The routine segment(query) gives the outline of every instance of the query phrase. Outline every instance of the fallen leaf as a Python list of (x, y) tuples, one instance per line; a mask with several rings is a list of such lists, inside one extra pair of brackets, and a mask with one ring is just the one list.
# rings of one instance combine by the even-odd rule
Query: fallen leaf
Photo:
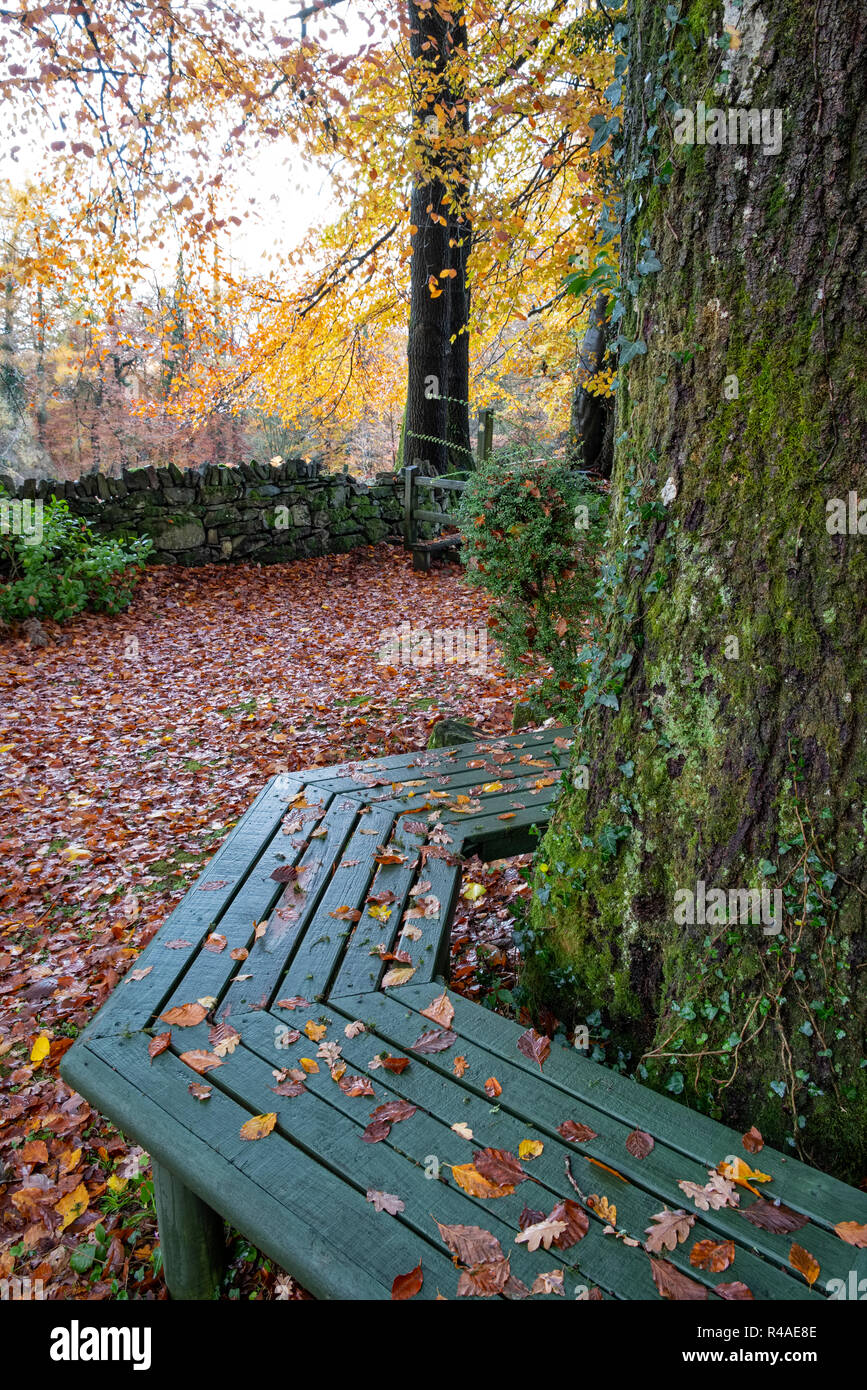
[(302, 997), (298, 996), (284, 999), (277, 1001), (276, 1007), (288, 1010), (293, 1010), (308, 1007), (309, 1001)]
[(171, 1008), (159, 1017), (172, 1026), (183, 1027), (190, 1027), (195, 1026), (202, 1022), (206, 1016), (207, 1010), (200, 1002), (185, 1004)]
[(452, 1125), (451, 1129), (461, 1137), (468, 1140), (472, 1140), (473, 1136), (473, 1131), (465, 1122), (459, 1122)]
[(808, 1217), (794, 1211), (780, 1202), (775, 1202), (762, 1197), (748, 1207), (740, 1209), (740, 1214), (755, 1226), (772, 1232), (788, 1234), (800, 1230), (808, 1221)]
[(280, 1097), (289, 1098), (296, 1098), (306, 1091), (303, 1083), (292, 1079), (286, 1079), (270, 1089)]
[(505, 1258), (499, 1240), (490, 1232), (477, 1226), (459, 1225), (444, 1225), (436, 1221), (437, 1225), (443, 1240), (452, 1254), (456, 1256), (460, 1262), (470, 1267), (498, 1262)]
[(597, 1133), (585, 1124), (569, 1120), (558, 1126), (558, 1133), (568, 1141), (578, 1143), (586, 1143), (598, 1137)]
[(542, 1247), (549, 1251), (554, 1240), (567, 1230), (567, 1222), (560, 1220), (556, 1220), (549, 1217), (541, 1222), (528, 1226), (515, 1237), (515, 1243), (526, 1243), (529, 1251), (533, 1252)]
[(480, 1264), (469, 1270), (464, 1270), (460, 1273), (457, 1290), (457, 1297), (495, 1297), (504, 1291), (510, 1278), (510, 1265), (507, 1259), (503, 1258), (492, 1262)]
[(666, 1207), (663, 1211), (652, 1215), (651, 1220), (658, 1224), (645, 1229), (648, 1236), (645, 1247), (649, 1252), (658, 1253), (664, 1248), (670, 1251), (674, 1250), (677, 1244), (686, 1240), (696, 1218), (694, 1214), (689, 1214), (681, 1209), (670, 1210)]
[(242, 1125), (240, 1132), (240, 1137), (245, 1140), (258, 1140), (273, 1132), (277, 1119), (276, 1111), (253, 1117)]
[(509, 1151), (493, 1148), (485, 1148), (473, 1154), (473, 1162), (476, 1169), (483, 1177), (499, 1186), (510, 1184), (517, 1186), (530, 1176), (523, 1171), (516, 1156)]
[(396, 1215), (405, 1210), (405, 1203), (395, 1195), (375, 1190), (368, 1190), (366, 1194), (366, 1200), (373, 1205), (377, 1212), (386, 1212), (392, 1215)]
[(425, 1054), (434, 1054), (449, 1049), (457, 1040), (457, 1035), (449, 1030), (435, 1029), (421, 1034), (412, 1046), (411, 1050)]
[(654, 1147), (654, 1140), (649, 1134), (636, 1128), (627, 1138), (625, 1144), (628, 1151), (637, 1159), (644, 1159), (651, 1153)]
[(753, 1125), (742, 1137), (743, 1147), (752, 1154), (758, 1153), (764, 1146), (764, 1140), (759, 1130)]
[(180, 1060), (199, 1074), (203, 1074), (210, 1070), (223, 1065), (221, 1059), (213, 1053), (205, 1050), (193, 1050), (180, 1054)]
[(195, 1081), (188, 1086), (188, 1090), (198, 1101), (205, 1101), (212, 1095), (212, 1087)]
[(708, 1290), (682, 1273), (667, 1261), (650, 1258), (650, 1263), (653, 1280), (661, 1296), (672, 1301), (705, 1301), (708, 1297)]
[(33, 1044), (29, 1060), (38, 1066), (50, 1054), (50, 1040), (46, 1034), (40, 1034), (35, 1040)]
[(733, 1183), (714, 1170), (709, 1170), (709, 1181), (704, 1187), (690, 1181), (679, 1181), (678, 1185), (685, 1194), (692, 1199), (700, 1210), (716, 1210), (728, 1207), (737, 1207), (741, 1199)]
[(450, 1027), (453, 1020), (455, 1011), (445, 992), (436, 997), (428, 1007), (420, 1011), (422, 1015), (446, 1029)]
[(402, 965), (391, 969), (383, 976), (382, 985), (383, 988), (389, 988), (407, 983), (410, 978), (415, 974), (416, 967), (406, 966)]
[(344, 1033), (347, 1038), (351, 1039), (366, 1031), (364, 1023), (357, 1020), (347, 1024), (344, 1029)]
[(533, 1027), (520, 1036), (517, 1042), (517, 1049), (530, 1060), (536, 1063), (541, 1071), (544, 1062), (550, 1054), (550, 1038), (537, 1032)]
[(310, 1040), (315, 1041), (320, 1041), (325, 1035), (327, 1031), (327, 1026), (323, 1024), (317, 1024), (310, 1020), (304, 1025), (303, 1031)]
[(367, 1078), (356, 1075), (344, 1076), (339, 1080), (339, 1088), (347, 1095), (351, 1097), (373, 1097), (375, 1093), (374, 1088)]
[(849, 1221), (838, 1223), (834, 1228), (837, 1235), (845, 1242), (859, 1248), (867, 1248), (867, 1225)]
[(389, 1054), (383, 1054), (378, 1060), (377, 1065), (381, 1066), (393, 1074), (402, 1074), (409, 1065), (409, 1059), (404, 1057), (396, 1057)]
[(511, 1195), (514, 1191), (514, 1186), (502, 1186), (490, 1181), (477, 1171), (472, 1163), (463, 1165), (453, 1165), (451, 1170), (454, 1178), (458, 1185), (472, 1196), (491, 1199)]
[(714, 1286), (714, 1294), (728, 1301), (743, 1300), (752, 1300), (754, 1296), (748, 1286), (738, 1281), (728, 1283), (719, 1283)]
[(453, 1065), (453, 1074), (460, 1078), (463, 1077), (468, 1068), (468, 1063), (466, 1057), (459, 1055), (454, 1058)]
[(733, 1241), (719, 1242), (709, 1239), (705, 1239), (696, 1242), (691, 1251), (689, 1258), (691, 1266), (695, 1268), (706, 1269), (713, 1273), (720, 1273), (727, 1269), (733, 1262), (735, 1258), (735, 1246)]
[(789, 1255), (789, 1262), (798, 1272), (802, 1273), (808, 1285), (812, 1287), (818, 1277), (821, 1267), (817, 1260), (806, 1250), (797, 1244), (793, 1243)]
[(549, 1216), (549, 1220), (563, 1223), (565, 1227), (564, 1231), (554, 1239), (554, 1244), (558, 1249), (567, 1249), (574, 1245), (586, 1235), (589, 1228), (589, 1217), (582, 1207), (572, 1199), (565, 1199), (554, 1207)]
[(61, 1198), (54, 1208), (57, 1213), (61, 1215), (63, 1219), (60, 1228), (61, 1232), (74, 1222), (88, 1208), (89, 1196), (84, 1183), (79, 1183), (75, 1189)]
[(495, 1099), (499, 1097), (502, 1093), (502, 1087), (496, 1078), (492, 1076), (487, 1079), (484, 1084), (484, 1089), (486, 1093), (490, 1098)]
[(391, 1294), (392, 1300), (397, 1301), (407, 1300), (413, 1297), (421, 1290), (423, 1283), (423, 1274), (421, 1262), (417, 1267), (407, 1274), (396, 1276), (393, 1282)]
[(538, 1274), (531, 1288), (531, 1295), (548, 1295), (553, 1294), (565, 1297), (564, 1280), (564, 1271), (560, 1269)]
[(151, 1061), (167, 1049), (171, 1043), (172, 1032), (168, 1031), (151, 1037), (148, 1046), (148, 1051)]
[(300, 1065), (304, 1072), (310, 1075), (318, 1073), (320, 1069), (317, 1062), (311, 1058), (300, 1058)]
[(531, 1159), (540, 1156), (544, 1149), (544, 1142), (536, 1140), (525, 1139), (520, 1141), (519, 1145), (518, 1154), (519, 1159), (524, 1160)]

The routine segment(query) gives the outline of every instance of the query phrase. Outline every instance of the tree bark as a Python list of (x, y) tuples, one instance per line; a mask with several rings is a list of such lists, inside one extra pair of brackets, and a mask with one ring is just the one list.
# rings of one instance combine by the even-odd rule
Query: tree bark
[[(597, 662), (587, 669), (587, 707), (577, 743), (589, 784), (564, 793), (539, 856), (526, 978), (531, 993), (581, 1021), (598, 1008), (611, 1032), (605, 1055), (642, 1079), (738, 1126), (757, 1125), (765, 1138), (845, 1177), (861, 1179), (867, 1143), (867, 1073), (862, 1064), (867, 1006), (867, 695), (863, 662), (867, 643), (867, 529), (835, 535), (828, 530), (864, 479), (865, 231), (866, 14), (858, 0), (830, 0), (818, 14), (811, 0), (749, 0), (735, 14), (737, 43), (723, 50), (723, 5), (695, 0), (673, 31), (655, 0), (632, 0), (624, 159), (633, 203), (624, 222), (621, 280), (639, 282), (621, 327), (648, 348), (620, 372), (612, 515)], [(769, 119), (767, 144), (673, 144), (675, 113), (653, 105), (655, 81), (666, 84), (677, 105), (781, 111), (782, 137), (778, 152)], [(686, 890), (700, 897), (699, 883), (724, 891), (765, 887), (782, 894), (781, 931), (773, 934), (729, 906), (729, 922), (682, 923)], [(648, 151), (655, 153), (647, 177), (628, 178)], [(713, 93), (720, 67), (730, 69), (729, 85)], [(649, 247), (662, 269), (646, 271)]]
[[(457, 227), (466, 222), (459, 198), (456, 202), (456, 161), (464, 156), (448, 147), (455, 139), (453, 117), (446, 132), (434, 108), (455, 102), (450, 80), (456, 46), (467, 44), (461, 11), (442, 12), (435, 5), (421, 10), (414, 0), (409, 0), (410, 52), (415, 64), (424, 64), (424, 78), (417, 67), (413, 109), (413, 125), (416, 142), (432, 144), (424, 171), (415, 175), (411, 197), (411, 220), (415, 228), (410, 269), (411, 279), (405, 461), (419, 465), (428, 475), (448, 471), (450, 449), (470, 448), (468, 406), (463, 407), (466, 418), (461, 422), (460, 407), (449, 404), (449, 397), (466, 399), (468, 391), (468, 336), (460, 332), (467, 320), (466, 258), (469, 252), (469, 225), (464, 236)], [(457, 270), (454, 278), (442, 272)]]

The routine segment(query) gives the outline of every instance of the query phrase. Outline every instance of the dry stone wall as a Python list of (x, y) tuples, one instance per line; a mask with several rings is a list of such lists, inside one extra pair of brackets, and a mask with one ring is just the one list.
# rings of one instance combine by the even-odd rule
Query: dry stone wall
[(378, 474), (374, 485), (361, 484), (346, 474), (321, 473), (318, 464), (288, 459), (277, 466), (255, 462), (231, 468), (212, 465), (185, 471), (174, 465), (124, 470), (119, 479), (92, 472), (73, 482), (29, 479), (16, 488), (12, 479), (0, 474), (7, 493), (23, 498), (64, 497), (72, 513), (85, 518), (95, 533), (113, 536), (149, 536), (154, 543), (153, 561), (196, 566), (219, 561), (249, 560), (270, 563), (349, 550), (357, 546), (401, 538), (403, 480), (396, 473)]

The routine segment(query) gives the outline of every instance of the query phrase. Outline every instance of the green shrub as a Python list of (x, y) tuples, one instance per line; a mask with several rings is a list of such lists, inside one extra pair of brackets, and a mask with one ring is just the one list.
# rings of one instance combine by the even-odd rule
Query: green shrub
[(607, 497), (604, 487), (560, 461), (538, 457), (527, 447), (496, 451), (469, 479), (458, 513), (469, 582), (484, 588), (493, 598), (490, 624), (512, 673), (535, 673), (538, 683), (530, 704), (534, 714), (556, 713), (566, 718), (576, 710), (580, 692), (574, 687), (575, 655), (587, 643), (587, 616), (598, 577), (598, 554), (603, 539)]
[(135, 540), (118, 540), (95, 537), (84, 520), (72, 516), (65, 501), (56, 498), (45, 502), (41, 514), (41, 537), (37, 529), (29, 536), (10, 534), (9, 501), (0, 491), (0, 502), (3, 506), (4, 527), (0, 537), (0, 617), (8, 622), (20, 622), (31, 617), (47, 617), (60, 622), (85, 609), (117, 613), (128, 606), (152, 543), (147, 537)]

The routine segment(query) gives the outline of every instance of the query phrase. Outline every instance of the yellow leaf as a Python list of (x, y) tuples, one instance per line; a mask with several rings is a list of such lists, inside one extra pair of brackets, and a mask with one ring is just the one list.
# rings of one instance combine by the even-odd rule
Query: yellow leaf
[(373, 906), (368, 909), (368, 915), (377, 920), (382, 921), (387, 921), (393, 909), (390, 905), (381, 904)]
[(544, 1151), (544, 1145), (542, 1141), (532, 1140), (522, 1140), (519, 1144), (518, 1156), (521, 1160), (538, 1157)]
[(487, 793), (497, 792), (503, 790), (503, 784), (500, 780), (484, 784), (482, 790)]
[(79, 1147), (68, 1152), (62, 1156), (59, 1165), (59, 1171), (63, 1174), (67, 1174), (76, 1168), (81, 1159), (82, 1149)]
[(62, 1231), (79, 1217), (88, 1207), (89, 1197), (84, 1183), (80, 1183), (74, 1190), (65, 1196), (56, 1204), (55, 1209), (63, 1218), (60, 1230)]
[(305, 1025), (303, 1031), (311, 1041), (320, 1041), (325, 1035), (327, 1030), (327, 1026), (323, 1024), (318, 1024), (308, 1021)]
[(118, 1193), (122, 1193), (126, 1188), (128, 1184), (128, 1180), (120, 1177), (113, 1173), (108, 1179), (107, 1186), (111, 1191)]
[(496, 1198), (514, 1194), (514, 1186), (500, 1186), (490, 1181), (477, 1171), (472, 1163), (463, 1165), (452, 1166), (452, 1172), (455, 1180), (461, 1188), (472, 1196), (483, 1198)]
[(749, 1164), (737, 1156), (733, 1156), (731, 1162), (724, 1162), (718, 1165), (718, 1171), (724, 1176), (736, 1184), (744, 1186), (758, 1197), (760, 1193), (751, 1185), (751, 1181), (760, 1182), (768, 1182), (772, 1180), (771, 1176), (751, 1168)]
[(479, 883), (469, 882), (463, 890), (461, 896), (467, 900), (472, 902), (476, 901), (485, 896), (487, 891), (485, 887)]
[(415, 972), (416, 967), (404, 966), (400, 966), (389, 970), (383, 978), (382, 984), (384, 988), (388, 988), (406, 983), (412, 976)]
[(30, 1060), (38, 1066), (49, 1054), (50, 1050), (50, 1042), (47, 1035), (41, 1034), (35, 1040), (31, 1053)]
[(257, 1140), (270, 1134), (276, 1123), (277, 1116), (275, 1111), (256, 1116), (247, 1121), (241, 1128), (240, 1137), (245, 1140)]
[(300, 1058), (300, 1064), (304, 1071), (309, 1074), (314, 1074), (320, 1071), (318, 1064), (315, 1060), (307, 1058)]

